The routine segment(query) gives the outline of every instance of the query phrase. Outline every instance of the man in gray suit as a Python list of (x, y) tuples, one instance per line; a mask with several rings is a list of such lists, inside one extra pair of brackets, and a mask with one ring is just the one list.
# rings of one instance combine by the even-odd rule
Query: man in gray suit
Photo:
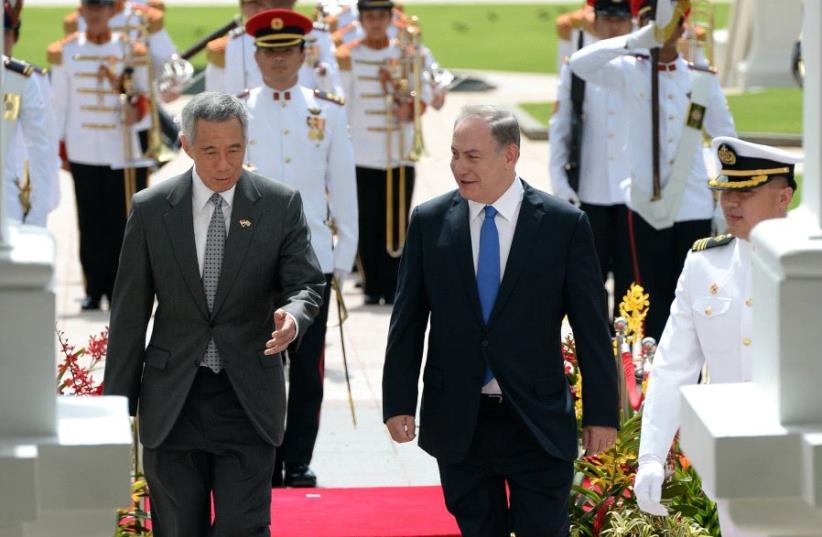
[[(139, 408), (145, 471), (149, 486), (154, 534), (159, 537), (228, 536), (269, 536), (270, 486), (276, 447), (282, 442), (286, 404), (282, 351), (310, 325), (319, 308), (324, 280), (313, 250), (298, 191), (243, 170), (246, 141), (247, 118), (244, 105), (233, 96), (203, 92), (187, 104), (183, 112), (183, 148), (194, 161), (192, 170), (135, 195), (126, 227), (112, 309), (104, 394), (128, 396), (131, 415)], [(157, 305), (152, 333), (146, 349), (144, 336), (156, 297)], [(216, 516), (211, 522), (211, 494)]]

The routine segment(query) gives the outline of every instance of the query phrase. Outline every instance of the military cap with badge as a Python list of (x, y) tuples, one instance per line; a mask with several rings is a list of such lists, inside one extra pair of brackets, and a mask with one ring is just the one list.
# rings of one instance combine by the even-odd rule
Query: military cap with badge
[(795, 165), (803, 161), (802, 156), (769, 146), (749, 142), (730, 137), (717, 137), (712, 141), (712, 146), (722, 166), (718, 176), (708, 181), (708, 186), (713, 190), (738, 190), (755, 188), (767, 183), (776, 177), (782, 176), (786, 178), (790, 187), (796, 190), (797, 186), (795, 179)]

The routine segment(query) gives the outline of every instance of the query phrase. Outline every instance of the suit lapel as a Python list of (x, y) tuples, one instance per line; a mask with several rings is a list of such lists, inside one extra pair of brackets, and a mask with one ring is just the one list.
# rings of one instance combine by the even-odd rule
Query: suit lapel
[(446, 217), (451, 232), (451, 236), (457, 263), (457, 269), (465, 291), (470, 306), (478, 321), (482, 324), (482, 316), (476, 279), (473, 263), (473, 258), (470, 232), (468, 203), (459, 194), (455, 193), (452, 204)]
[(507, 301), (516, 285), (522, 270), (528, 262), (531, 249), (537, 242), (537, 236), (544, 211), (539, 200), (532, 187), (523, 181), (524, 191), (522, 204), (519, 213), (511, 247), (508, 257), (500, 288), (494, 304), (488, 326), (492, 325)]
[(206, 299), (202, 284), (197, 257), (194, 233), (192, 205), (192, 174), (190, 170), (177, 179), (177, 184), (167, 198), (172, 207), (164, 216), (165, 227), (173, 247), (173, 254), (179, 265), (184, 280), (195, 302), (205, 317), (209, 317)]
[(243, 264), (259, 219), (260, 206), (255, 204), (261, 196), (251, 176), (245, 170), (238, 182), (234, 198), (234, 204), (232, 208), (228, 236), (226, 240), (220, 277), (213, 310), (212, 317), (216, 316), (225, 300)]

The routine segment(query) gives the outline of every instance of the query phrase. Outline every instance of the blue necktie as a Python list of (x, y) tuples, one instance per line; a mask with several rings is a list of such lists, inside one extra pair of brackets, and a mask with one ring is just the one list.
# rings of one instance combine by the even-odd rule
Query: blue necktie
[[(484, 323), (488, 323), (500, 285), (500, 255), (499, 236), (495, 221), (497, 210), (489, 205), (484, 208), (485, 215), (480, 234), (477, 271), (476, 276), (481, 307)], [(494, 376), (487, 362), (483, 382), (483, 386), (489, 382)]]

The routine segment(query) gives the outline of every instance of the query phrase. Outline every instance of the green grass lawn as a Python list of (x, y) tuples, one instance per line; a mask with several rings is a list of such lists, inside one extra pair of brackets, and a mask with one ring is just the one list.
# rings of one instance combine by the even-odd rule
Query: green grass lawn
[(728, 102), (735, 120), (737, 132), (760, 132), (798, 134), (802, 132), (803, 125), (802, 121), (803, 95), (801, 89), (794, 87), (792, 88), (769, 88), (764, 90), (754, 91), (739, 95), (732, 95), (728, 97)]
[[(419, 16), (423, 30), (423, 39), (441, 64), (450, 68), (479, 69), (545, 73), (555, 72), (557, 38), (554, 29), (554, 20), (558, 14), (577, 8), (582, 2), (574, 1), (567, 4), (519, 4), (515, 2), (477, 5), (434, 4), (406, 6), (409, 13)], [(29, 6), (25, 11), (22, 37), (13, 55), (45, 66), (45, 49), (48, 44), (62, 37), (62, 17), (72, 9), (65, 7), (49, 7)], [(168, 6), (166, 23), (172, 38), (180, 50), (187, 48), (200, 38), (228, 22), (237, 11), (233, 6), (202, 7), (182, 6)], [(716, 12), (716, 27), (724, 27), (728, 16), (728, 4), (718, 4)], [(203, 67), (205, 63), (204, 53), (193, 59), (194, 67)], [(311, 8), (307, 7), (301, 10), (308, 13)]]
[[(736, 124), (737, 131), (741, 133), (755, 132), (760, 133), (801, 134), (802, 130), (802, 91), (798, 88), (770, 88), (761, 90), (756, 90), (740, 95), (732, 95), (727, 98)], [(547, 102), (533, 102), (529, 103), (520, 103), (521, 107), (543, 125), (547, 125), (551, 115), (552, 104)]]

